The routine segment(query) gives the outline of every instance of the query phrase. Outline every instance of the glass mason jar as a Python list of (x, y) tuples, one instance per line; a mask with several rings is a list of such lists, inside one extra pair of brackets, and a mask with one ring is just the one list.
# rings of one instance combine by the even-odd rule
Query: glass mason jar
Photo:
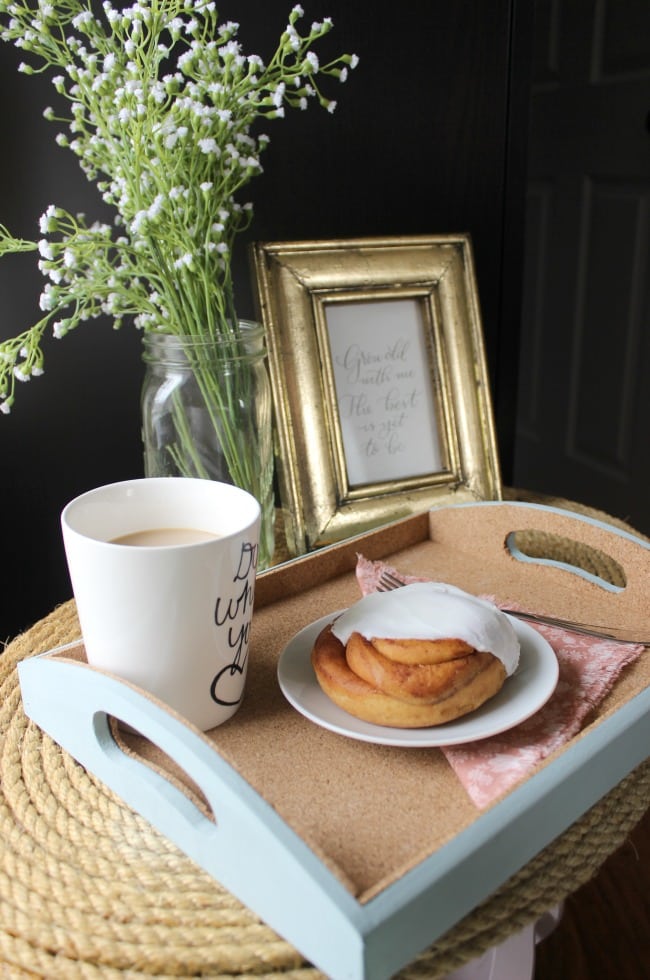
[(198, 339), (151, 332), (143, 336), (143, 358), (146, 368), (141, 397), (142, 430), (145, 475), (149, 477), (172, 476), (197, 477), (235, 484), (248, 491), (259, 500), (262, 511), (258, 570), (266, 568), (272, 563), (274, 547), (274, 500), (273, 477), (272, 399), (265, 359), (264, 328), (260, 325), (249, 321), (240, 321), (238, 335), (231, 339)]

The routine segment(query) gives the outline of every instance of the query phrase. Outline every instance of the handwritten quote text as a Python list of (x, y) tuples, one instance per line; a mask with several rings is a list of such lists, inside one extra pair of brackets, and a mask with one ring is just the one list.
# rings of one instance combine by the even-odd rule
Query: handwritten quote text
[(417, 305), (414, 301), (398, 301), (379, 303), (337, 304), (328, 311), (328, 324), (339, 415), (350, 484), (354, 485), (398, 479), (440, 470), (440, 454), (430, 373)]

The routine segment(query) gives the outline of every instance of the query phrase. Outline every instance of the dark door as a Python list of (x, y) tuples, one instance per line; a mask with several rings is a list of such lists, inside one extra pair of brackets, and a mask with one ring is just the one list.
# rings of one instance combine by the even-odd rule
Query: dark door
[(579, 500), (630, 521), (636, 528), (650, 533), (650, 304), (649, 300), (650, 148), (650, 5), (647, 0), (570, 0), (541, 0), (536, 5), (535, 56), (530, 132), (526, 254), (519, 398), (515, 460), (515, 485)]

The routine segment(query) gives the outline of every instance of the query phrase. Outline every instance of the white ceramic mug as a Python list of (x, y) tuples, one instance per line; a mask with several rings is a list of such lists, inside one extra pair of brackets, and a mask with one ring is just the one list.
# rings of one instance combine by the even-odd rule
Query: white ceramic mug
[[(150, 692), (204, 731), (221, 724), (234, 714), (243, 696), (247, 667), (259, 537), (260, 506), (254, 497), (235, 486), (207, 480), (183, 478), (144, 478), (96, 488), (74, 499), (62, 510), (61, 521), (65, 550), (88, 663), (119, 676)], [(115, 541), (133, 534), (141, 536), (138, 544)], [(152, 531), (158, 543), (141, 541)], [(159, 543), (170, 536), (179, 538), (173, 543)]]

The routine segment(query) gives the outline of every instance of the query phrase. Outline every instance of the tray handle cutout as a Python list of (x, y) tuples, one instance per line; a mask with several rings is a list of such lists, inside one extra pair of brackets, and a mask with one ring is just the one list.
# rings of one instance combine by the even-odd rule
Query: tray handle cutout
[(575, 574), (610, 592), (621, 592), (627, 586), (627, 578), (624, 569), (617, 560), (607, 553), (584, 542), (555, 533), (529, 528), (509, 532), (506, 537), (505, 546), (509, 553), (518, 561), (560, 568), (570, 573)]
[(94, 722), (95, 726), (108, 724), (113, 739), (118, 749), (128, 757), (134, 758), (146, 766), (149, 770), (167, 780), (189, 800), (212, 825), (217, 823), (216, 816), (208, 799), (200, 787), (175, 760), (170, 754), (152, 743), (130, 725), (126, 725), (116, 718), (102, 712), (95, 715)]
[[(191, 836), (206, 843), (217, 840), (220, 831), (228, 828), (228, 795), (220, 799), (203, 791), (215, 762), (214, 752), (201, 734), (144, 691), (108, 674), (88, 667), (84, 660), (72, 662), (44, 657), (41, 664), (44, 670), (51, 668), (58, 698), (62, 696), (70, 721), (72, 743), (61, 737), (61, 715), (52, 723), (58, 730), (52, 736), (85, 766), (103, 777), (109, 785), (120, 784), (124, 798), (142, 812), (142, 797), (146, 798), (145, 811), (164, 813), (165, 832), (175, 839)], [(21, 676), (24, 700), (29, 714), (30, 700)], [(47, 731), (48, 720), (34, 716), (34, 720)], [(70, 671), (65, 686), (62, 682), (66, 668)]]
[[(249, 796), (255, 821), (268, 806), (236, 772), (216, 753), (212, 742), (157, 700), (136, 687), (87, 665), (81, 644), (72, 649), (28, 659), (18, 666), (25, 713), (79, 762), (119, 791), (121, 796), (173, 840), (201, 842), (202, 847), (212, 847), (218, 840), (220, 849), (234, 847), (240, 834), (241, 800)], [(135, 749), (145, 743), (152, 748), (152, 764)], [(124, 736), (113, 737), (116, 722), (126, 726)], [(178, 776), (169, 773), (165, 764), (170, 759)], [(44, 690), (57, 690), (56, 698), (42, 696)]]
[[(495, 595), (506, 603), (516, 602), (526, 609), (614, 629), (625, 629), (628, 635), (645, 636), (650, 625), (647, 598), (647, 585), (650, 574), (650, 540), (590, 516), (545, 505), (497, 501), (453, 506), (430, 511), (429, 530), (434, 549), (430, 564), (437, 565), (436, 573), (474, 591)], [(551, 557), (527, 554), (530, 549), (520, 544), (520, 534), (546, 532), (546, 542), (577, 544), (572, 552), (557, 552)], [(587, 556), (586, 568), (577, 568), (576, 554)], [(611, 576), (604, 568), (614, 568)]]

